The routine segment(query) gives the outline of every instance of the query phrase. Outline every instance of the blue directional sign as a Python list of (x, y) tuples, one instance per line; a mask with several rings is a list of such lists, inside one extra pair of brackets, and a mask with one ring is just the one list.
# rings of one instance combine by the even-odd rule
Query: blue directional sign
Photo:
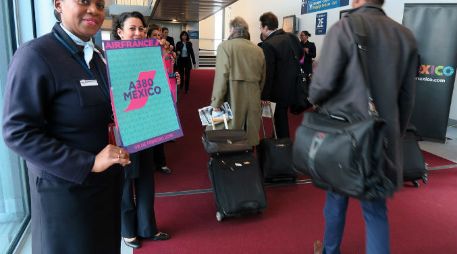
[(318, 35), (324, 35), (326, 34), (327, 24), (327, 13), (320, 13), (316, 15), (316, 29), (315, 34)]
[(305, 14), (315, 12), (317, 12), (334, 8), (336, 8), (349, 5), (349, 0), (302, 0), (301, 9), (301, 14)]

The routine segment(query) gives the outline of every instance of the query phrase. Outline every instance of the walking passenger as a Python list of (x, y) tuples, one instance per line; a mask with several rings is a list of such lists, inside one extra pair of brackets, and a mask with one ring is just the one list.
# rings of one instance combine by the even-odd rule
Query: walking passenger
[[(402, 158), (400, 138), (405, 132), (413, 109), (415, 89), (415, 78), (417, 66), (417, 53), (416, 42), (413, 35), (408, 29), (387, 17), (382, 8), (384, 0), (354, 0), (351, 5), (355, 8), (348, 15), (360, 15), (365, 25), (368, 39), (368, 56), (369, 60), (367, 80), (378, 112), (381, 118), (385, 119), (387, 126), (387, 154), (389, 161), (385, 168), (386, 175), (398, 188), (402, 186)], [(310, 102), (323, 108), (332, 114), (346, 116), (350, 118), (356, 116), (368, 118), (368, 97), (362, 69), (359, 62), (352, 28), (349, 23), (348, 18), (343, 18), (329, 30), (325, 39), (319, 66), (313, 78), (309, 93)], [(373, 200), (360, 200), (365, 221), (366, 238), (366, 254), (390, 254), (389, 229), (386, 199), (375, 199)], [(328, 191), (324, 210), (325, 222), (325, 229), (323, 247), (323, 253), (332, 254), (340, 253), (340, 247), (343, 236), (348, 201), (348, 197)], [(321, 253), (320, 243), (315, 243), (315, 253)]]

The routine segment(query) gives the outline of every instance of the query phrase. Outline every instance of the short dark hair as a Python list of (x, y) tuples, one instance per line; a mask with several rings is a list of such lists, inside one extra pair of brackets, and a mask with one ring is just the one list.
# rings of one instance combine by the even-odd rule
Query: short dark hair
[(140, 12), (134, 11), (132, 12), (125, 12), (121, 14), (116, 18), (113, 19), (112, 28), (112, 36), (117, 40), (121, 40), (121, 39), (117, 33), (117, 29), (119, 28), (122, 29), (124, 25), (124, 22), (129, 18), (136, 18), (140, 19), (144, 27), (146, 27), (146, 23), (144, 17)]
[(166, 27), (162, 27), (162, 32), (166, 31), (165, 30), (169, 31), (170, 30)]
[(152, 34), (152, 33), (154, 30), (161, 31), (161, 27), (159, 25), (155, 24), (151, 24), (148, 28), (147, 35), (148, 38), (151, 38)]
[(184, 35), (188, 36), (187, 37), (186, 41), (189, 41), (190, 40), (189, 35), (186, 31), (182, 31), (180, 34), (179, 38), (180, 42), (182, 40), (182, 36)]
[(260, 16), (259, 21), (261, 22), (261, 26), (263, 27), (267, 26), (269, 30), (274, 30), (278, 28), (278, 19), (276, 15), (271, 12), (266, 12)]
[(375, 4), (383, 6), (382, 5), (384, 4), (384, 0), (366, 0), (367, 3)]
[(306, 36), (311, 37), (311, 35), (308, 31), (305, 30), (305, 31), (300, 32), (306, 35)]

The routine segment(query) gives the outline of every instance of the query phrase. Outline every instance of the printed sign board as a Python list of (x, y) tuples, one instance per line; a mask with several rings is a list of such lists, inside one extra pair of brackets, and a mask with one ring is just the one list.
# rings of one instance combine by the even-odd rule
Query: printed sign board
[(131, 153), (177, 138), (183, 135), (172, 94), (170, 90), (170, 79), (162, 53), (162, 49), (157, 40), (153, 39), (140, 40), (103, 41), (106, 52), (107, 65), (111, 94), (111, 100), (116, 126), (118, 127), (121, 145)]
[(326, 34), (327, 24), (327, 13), (320, 13), (316, 15), (316, 29), (315, 34), (318, 35), (324, 35)]

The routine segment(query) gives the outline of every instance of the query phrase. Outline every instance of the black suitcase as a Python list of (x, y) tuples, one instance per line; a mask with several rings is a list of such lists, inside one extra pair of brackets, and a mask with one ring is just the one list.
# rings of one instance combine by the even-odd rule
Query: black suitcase
[(292, 149), (293, 144), (290, 138), (282, 138), (278, 139), (277, 137), (273, 114), (270, 105), (269, 109), (270, 109), (274, 138), (266, 138), (265, 128), (263, 119), (261, 116), (261, 122), (264, 138), (260, 142), (256, 150), (259, 163), (265, 182), (282, 182), (286, 181), (291, 182), (296, 182), (297, 174), (293, 168)]
[(419, 147), (418, 142), (419, 139), (413, 127), (409, 127), (403, 139), (403, 172), (404, 182), (412, 182), (416, 188), (419, 186), (419, 179), (426, 183), (428, 182), (428, 170), (422, 153)]
[(261, 175), (256, 158), (253, 157), (252, 152), (243, 152), (235, 154), (218, 154), (210, 157), (209, 166), (209, 175), (211, 180), (216, 201), (217, 210), (216, 219), (220, 222), (225, 217), (237, 216), (252, 213), (258, 213), (262, 211), (266, 208), (266, 199)]

